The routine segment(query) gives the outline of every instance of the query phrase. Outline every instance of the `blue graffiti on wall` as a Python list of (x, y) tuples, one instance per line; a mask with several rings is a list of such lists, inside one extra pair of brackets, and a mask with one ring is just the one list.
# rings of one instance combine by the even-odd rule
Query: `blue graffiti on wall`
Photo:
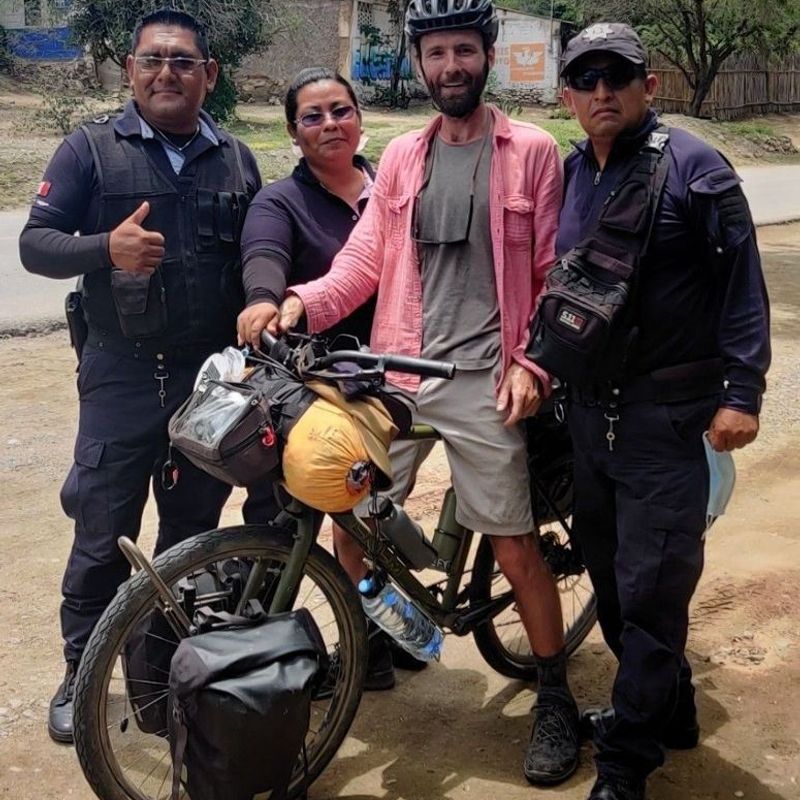
[(50, 61), (71, 60), (80, 56), (82, 52), (81, 48), (75, 44), (71, 37), (71, 31), (67, 26), (56, 28), (42, 28), (8, 29), (8, 39), (12, 53), (19, 58), (35, 60), (45, 60)]
[[(351, 77), (355, 80), (367, 83), (375, 81), (387, 81), (391, 79), (393, 65), (397, 57), (395, 48), (396, 44), (389, 35), (383, 34), (377, 27), (366, 25), (360, 28), (361, 39), (359, 48), (353, 52), (351, 72)], [(410, 60), (406, 54), (400, 65), (400, 74), (403, 79), (410, 79), (413, 75)]]

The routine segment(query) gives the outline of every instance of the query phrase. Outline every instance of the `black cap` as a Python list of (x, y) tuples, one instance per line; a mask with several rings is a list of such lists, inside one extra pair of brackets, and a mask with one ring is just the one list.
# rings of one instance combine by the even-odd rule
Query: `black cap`
[(638, 66), (646, 64), (647, 54), (639, 36), (630, 25), (622, 23), (608, 23), (602, 22), (593, 24), (582, 31), (569, 41), (563, 54), (561, 73), (562, 77), (567, 73), (571, 65), (579, 58), (589, 53), (604, 52), (618, 55)]

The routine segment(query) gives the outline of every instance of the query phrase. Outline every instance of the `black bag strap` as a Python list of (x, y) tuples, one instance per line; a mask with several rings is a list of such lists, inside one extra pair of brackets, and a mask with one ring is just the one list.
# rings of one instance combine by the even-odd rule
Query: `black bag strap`
[(174, 756), (173, 757), (173, 771), (171, 797), (170, 800), (179, 800), (183, 763), (188, 737), (188, 730), (181, 713), (176, 706), (173, 710), (177, 724), (177, 729)]
[[(650, 135), (638, 151), (606, 200), (592, 232), (575, 247), (588, 261), (624, 279), (632, 279), (642, 257), (648, 248), (654, 227), (656, 214), (667, 177), (669, 161), (663, 157), (669, 140), (669, 128), (660, 124)], [(640, 197), (647, 198), (644, 203), (631, 204), (631, 193), (640, 188)]]

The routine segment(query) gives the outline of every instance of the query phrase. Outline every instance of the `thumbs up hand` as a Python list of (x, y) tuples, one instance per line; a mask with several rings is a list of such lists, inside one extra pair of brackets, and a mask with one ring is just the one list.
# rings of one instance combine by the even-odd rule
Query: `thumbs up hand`
[(111, 231), (109, 239), (109, 254), (113, 266), (120, 269), (149, 274), (160, 264), (164, 256), (164, 238), (161, 233), (146, 230), (142, 225), (150, 211), (149, 203), (145, 200), (132, 214)]

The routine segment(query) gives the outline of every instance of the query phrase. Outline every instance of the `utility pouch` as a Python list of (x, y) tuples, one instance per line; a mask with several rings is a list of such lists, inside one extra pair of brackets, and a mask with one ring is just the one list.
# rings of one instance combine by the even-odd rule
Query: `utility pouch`
[(663, 155), (668, 139), (667, 129), (660, 127), (652, 133), (615, 189), (611, 191), (598, 217), (596, 228), (589, 236), (564, 255), (548, 274), (533, 323), (527, 357), (562, 380), (579, 385), (591, 383), (599, 377), (606, 379), (622, 373), (636, 334), (634, 294), (639, 263), (649, 243), (661, 194), (666, 180), (668, 161)]
[(627, 275), (616, 274), (593, 263), (576, 249), (567, 254), (547, 276), (544, 290), (534, 323), (531, 347), (527, 355), (536, 363), (567, 382), (581, 382), (598, 371), (601, 355), (608, 349), (615, 323), (627, 304), (631, 291), (629, 270)]
[(279, 472), (280, 455), (276, 433), (272, 425), (270, 406), (263, 393), (253, 386), (207, 379), (200, 382), (196, 390), (175, 413), (169, 422), (168, 431), (171, 444), (197, 466), (220, 480), (235, 486), (245, 486), (271, 479)]
[(165, 333), (168, 321), (165, 288), (161, 272), (157, 269), (149, 275), (120, 269), (111, 269), (111, 289), (119, 322), (123, 335), (132, 339), (142, 339), (156, 337)]
[(82, 353), (88, 334), (88, 325), (83, 313), (82, 300), (82, 292), (78, 291), (73, 291), (68, 293), (65, 299), (65, 312), (71, 345), (75, 351), (78, 361), (80, 361)]

